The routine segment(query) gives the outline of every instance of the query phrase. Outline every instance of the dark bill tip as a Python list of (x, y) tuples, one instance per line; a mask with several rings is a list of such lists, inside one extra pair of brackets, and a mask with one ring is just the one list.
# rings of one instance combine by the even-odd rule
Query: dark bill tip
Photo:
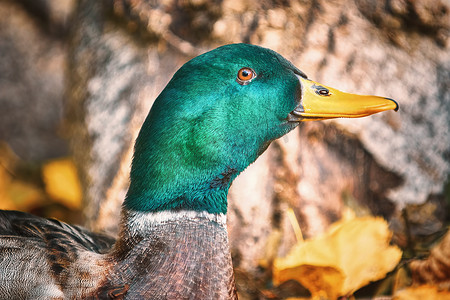
[(390, 98), (385, 97), (385, 99), (389, 100), (395, 103), (396, 107), (394, 110), (396, 112), (399, 110), (399, 106), (397, 102), (394, 100)]

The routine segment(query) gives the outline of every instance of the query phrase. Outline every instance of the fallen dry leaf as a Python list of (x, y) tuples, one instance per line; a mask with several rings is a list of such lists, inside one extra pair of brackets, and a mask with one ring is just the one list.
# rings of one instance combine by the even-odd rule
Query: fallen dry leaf
[(436, 286), (426, 285), (421, 285), (423, 286), (411, 287), (407, 288), (403, 290), (399, 291), (394, 295), (393, 300), (450, 300), (450, 291), (439, 291)]
[(414, 260), (409, 264), (414, 284), (433, 284), (441, 286), (446, 289), (450, 289), (450, 231), (448, 231), (440, 243), (431, 250), (429, 257), (425, 260)]
[(81, 192), (81, 185), (78, 178), (76, 167), (71, 159), (56, 159), (45, 164), (42, 169), (42, 173), (46, 192), (56, 201), (58, 201), (67, 207), (73, 209), (80, 209), (82, 197)]
[(343, 220), (333, 224), (325, 234), (316, 238), (300, 242), (294, 246), (286, 257), (276, 259), (274, 263), (274, 283), (279, 284), (290, 279), (296, 280), (309, 289), (313, 297), (320, 298), (335, 299), (340, 296), (349, 295), (368, 283), (382, 278), (397, 265), (400, 260), (402, 253), (398, 247), (388, 245), (393, 233), (389, 231), (387, 222), (381, 218), (369, 217), (363, 217), (350, 220)]
[(13, 210), (28, 210), (34, 207), (44, 199), (44, 196), (41, 190), (36, 185), (22, 180), (13, 174), (20, 160), (6, 143), (0, 141), (0, 209)]
[(43, 193), (35, 186), (31, 184), (18, 180), (16, 180), (7, 173), (4, 169), (0, 167), (0, 209), (11, 210), (28, 210), (34, 207), (41, 202), (44, 198)]

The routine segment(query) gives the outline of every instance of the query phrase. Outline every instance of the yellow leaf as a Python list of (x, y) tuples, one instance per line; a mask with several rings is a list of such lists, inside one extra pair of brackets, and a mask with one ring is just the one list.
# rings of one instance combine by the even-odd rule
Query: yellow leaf
[(43, 178), (46, 192), (55, 200), (72, 209), (80, 209), (82, 197), (81, 190), (81, 186), (78, 177), (76, 167), (71, 159), (58, 159), (49, 162), (44, 165), (42, 169)]
[(362, 217), (338, 222), (332, 225), (324, 235), (296, 244), (285, 258), (276, 259), (274, 263), (274, 283), (278, 284), (287, 280), (292, 279), (299, 281), (302, 285), (309, 289), (314, 298), (323, 297), (330, 299), (335, 299), (340, 296), (349, 295), (368, 283), (382, 278), (397, 265), (401, 257), (401, 252), (396, 246), (388, 246), (392, 234), (388, 229), (387, 223), (382, 218)]
[(281, 283), (288, 280), (293, 279), (298, 281), (310, 291), (313, 298), (322, 299), (337, 299), (345, 279), (345, 276), (342, 271), (330, 266), (323, 266), (303, 264), (295, 267), (285, 269), (277, 275), (277, 281)]
[(21, 180), (14, 176), (14, 172), (20, 160), (6, 143), (0, 141), (0, 209), (13, 210), (22, 210), (27, 211), (38, 205), (44, 198), (42, 191), (35, 185)]
[(44, 198), (40, 190), (36, 187), (34, 185), (11, 178), (7, 172), (2, 168), (0, 168), (0, 209), (11, 210), (22, 210), (26, 211), (38, 205), (42, 200)]
[(420, 286), (407, 288), (398, 292), (394, 296), (393, 300), (425, 300), (423, 299), (430, 300), (450, 300), (450, 291), (438, 291), (436, 286), (424, 285)]

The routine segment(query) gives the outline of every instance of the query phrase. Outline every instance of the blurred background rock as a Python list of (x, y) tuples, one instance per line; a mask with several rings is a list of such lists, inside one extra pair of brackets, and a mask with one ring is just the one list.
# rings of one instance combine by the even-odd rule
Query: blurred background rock
[[(284, 297), (286, 292), (272, 289), (269, 294), (271, 262), (275, 257), (285, 255), (296, 239), (286, 211), (292, 208), (305, 238), (321, 233), (350, 209), (358, 215), (380, 215), (387, 219), (394, 233), (394, 240), (411, 258), (424, 253), (446, 230), (449, 223), (450, 171), (450, 2), (445, 0), (400, 0), (382, 1), (360, 0), (265, 1), (199, 0), (101, 0), (0, 0), (0, 208), (23, 210), (80, 224), (115, 235), (120, 206), (126, 192), (133, 141), (153, 101), (174, 73), (184, 62), (201, 53), (227, 43), (244, 42), (271, 48), (290, 60), (312, 79), (346, 91), (392, 97), (400, 103), (399, 113), (389, 112), (362, 119), (304, 123), (298, 129), (271, 145), (264, 155), (235, 181), (229, 195), (229, 232), (239, 291), (244, 299)], [(301, 287), (295, 286), (284, 289), (301, 291)]]

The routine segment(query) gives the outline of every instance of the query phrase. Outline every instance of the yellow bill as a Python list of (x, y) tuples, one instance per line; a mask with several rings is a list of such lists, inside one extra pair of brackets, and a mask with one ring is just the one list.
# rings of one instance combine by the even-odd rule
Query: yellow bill
[(398, 103), (391, 99), (382, 97), (359, 95), (347, 93), (331, 88), (305, 78), (298, 76), (302, 86), (302, 95), (300, 104), (291, 114), (299, 118), (298, 121), (319, 120), (337, 118), (357, 118), (366, 116), (388, 110), (398, 110)]

